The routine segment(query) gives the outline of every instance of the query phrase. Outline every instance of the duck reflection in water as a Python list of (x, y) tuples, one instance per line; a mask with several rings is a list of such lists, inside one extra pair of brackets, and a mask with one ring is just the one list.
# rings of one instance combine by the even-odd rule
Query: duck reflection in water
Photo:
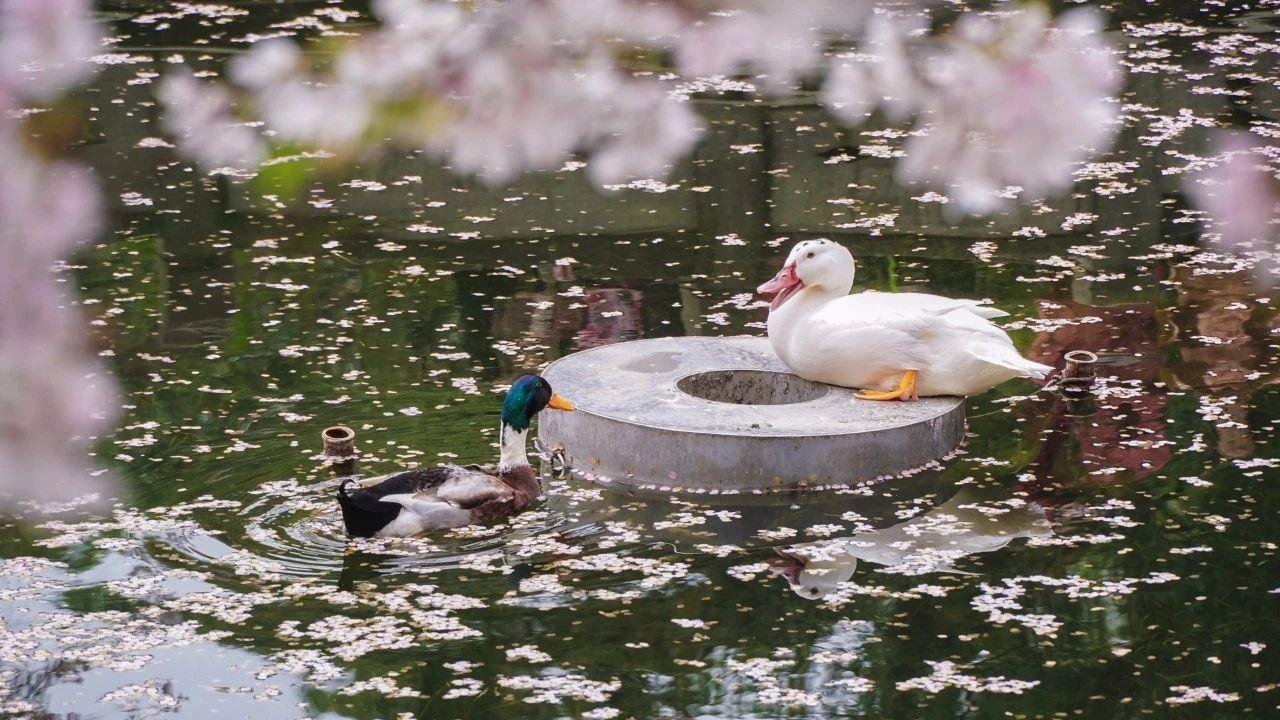
[(1099, 354), (1098, 374), (1113, 391), (1081, 408), (1055, 395), (1044, 394), (1027, 403), (1020, 412), (1028, 429), (1034, 428), (1041, 446), (1025, 471), (1034, 478), (1022, 486), (1051, 504), (1064, 487), (1140, 482), (1160, 472), (1173, 459), (1175, 442), (1169, 435), (1171, 398), (1195, 393), (1202, 405), (1220, 414), (1214, 425), (1216, 451), (1224, 458), (1250, 457), (1257, 449), (1248, 418), (1254, 394), (1278, 380), (1265, 351), (1280, 318), (1262, 289), (1245, 273), (1212, 273), (1175, 269), (1169, 279), (1178, 291), (1177, 306), (1168, 310), (1153, 302), (1095, 306), (1064, 299), (1038, 304), (1040, 319), (1053, 323), (1055, 330), (1039, 333), (1027, 354), (1034, 359), (1050, 363), (1070, 349), (1085, 349)]
[(848, 537), (795, 545), (777, 550), (779, 557), (770, 562), (770, 570), (783, 578), (797, 595), (814, 600), (826, 597), (852, 578), (860, 560), (889, 568), (893, 572), (912, 575), (940, 572), (956, 572), (954, 564), (968, 555), (999, 550), (1017, 538), (1049, 537), (1053, 532), (1041, 506), (1000, 491), (980, 491), (965, 488), (945, 502), (918, 516), (887, 528), (871, 530)]
[(641, 337), (643, 330), (643, 293), (639, 289), (615, 288), (594, 288), (585, 294), (586, 313), (584, 323), (576, 337), (576, 343), (579, 348), (584, 349)]
[[(644, 337), (646, 293), (642, 290), (629, 287), (586, 287), (571, 293), (566, 285), (577, 281), (571, 265), (552, 264), (541, 269), (549, 289), (537, 292), (517, 292), (497, 304), (489, 334), (507, 342), (514, 352), (496, 359), (504, 371), (543, 365), (558, 358), (566, 350), (566, 343), (574, 349), (580, 350)], [(663, 295), (659, 293), (648, 299), (654, 302)], [(661, 312), (661, 308), (650, 308), (649, 312)]]

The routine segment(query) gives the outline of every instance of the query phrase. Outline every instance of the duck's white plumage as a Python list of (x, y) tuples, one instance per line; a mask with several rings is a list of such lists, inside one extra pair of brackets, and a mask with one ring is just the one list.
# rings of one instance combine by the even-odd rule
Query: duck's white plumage
[(453, 466), (446, 466), (451, 472), (449, 478), (439, 486), (418, 492), (385, 495), (380, 498), (382, 502), (398, 504), (405, 509), (380, 533), (385, 536), (401, 536), (417, 534), (425, 530), (467, 526), (474, 521), (472, 509), (488, 502), (511, 502), (515, 492), (496, 477), (479, 471)]
[(775, 302), (768, 320), (768, 337), (775, 352), (796, 374), (813, 381), (871, 390), (893, 390), (908, 370), (916, 370), (915, 391), (918, 395), (975, 395), (1014, 377), (1042, 378), (1053, 368), (1022, 358), (1005, 332), (989, 320), (1007, 313), (971, 300), (957, 300), (935, 295), (868, 291), (850, 295), (854, 274), (854, 260), (846, 248), (829, 240), (802, 241), (793, 249), (779, 278), (761, 287), (765, 291), (799, 280)]

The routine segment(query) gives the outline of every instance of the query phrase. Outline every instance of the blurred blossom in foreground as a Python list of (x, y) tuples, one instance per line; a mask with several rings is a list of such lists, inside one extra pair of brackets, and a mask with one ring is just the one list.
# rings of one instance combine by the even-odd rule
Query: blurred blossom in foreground
[(98, 50), (98, 36), (90, 18), (88, 0), (8, 0), (0, 11), (0, 168), (0, 244), (5, 262), (0, 263), (0, 511), (24, 501), (58, 502), (109, 490), (106, 481), (87, 472), (89, 437), (106, 427), (116, 404), (113, 386), (86, 346), (85, 324), (53, 273), (53, 268), (95, 233), (98, 223), (99, 199), (91, 174), (81, 165), (49, 156), (54, 149), (36, 146), (25, 123), (40, 119), (44, 112), (25, 120), (22, 110), (39, 101), (50, 101), (93, 71), (85, 59)]
[(795, 83), (822, 64), (824, 48), (829, 38), (859, 30), (871, 13), (874, 3), (869, 0), (729, 0), (710, 4), (712, 11), (697, 17), (686, 17), (686, 25), (676, 30), (677, 69), (687, 77), (730, 75), (738, 71), (746, 71), (770, 93), (779, 94), (791, 91)]
[[(1044, 5), (1029, 5), (991, 17), (965, 13), (945, 34), (932, 34), (927, 0), (880, 5), (870, 0), (711, 0), (695, 3), (666, 0), (510, 0), (460, 4), (414, 0), (375, 0), (373, 10), (383, 25), (353, 40), (322, 65), (289, 39), (261, 41), (228, 69), (240, 105), (222, 88), (202, 100), (200, 83), (188, 74), (169, 78), (160, 93), (172, 118), (168, 125), (201, 164), (217, 166), (234, 157), (249, 171), (266, 143), (351, 157), (369, 153), (388, 143), (422, 149), (461, 171), (500, 185), (524, 171), (557, 169), (569, 158), (581, 158), (600, 185), (661, 175), (693, 147), (703, 125), (674, 81), (739, 75), (743, 84), (777, 96), (826, 74), (820, 98), (838, 118), (856, 125), (880, 109), (895, 121), (917, 114), (921, 119), (906, 148), (901, 177), (954, 191), (958, 206), (969, 211), (991, 211), (1013, 185), (1031, 197), (1070, 186), (1074, 165), (1108, 149), (1115, 123), (1121, 65), (1101, 37), (1100, 16), (1082, 8), (1065, 13), (1055, 22)], [(672, 57), (675, 73), (653, 65), (659, 57)], [(829, 58), (828, 47), (856, 47)], [(261, 132), (244, 121), (261, 119)]]
[(829, 69), (823, 89), (823, 101), (835, 116), (852, 125), (861, 124), (873, 112), (880, 108), (891, 120), (902, 120), (915, 112), (926, 90), (914, 69), (907, 43), (924, 32), (923, 16), (907, 17), (877, 14), (868, 22), (861, 47), (864, 52), (849, 58), (841, 56)]
[(1233, 252), (1252, 255), (1259, 276), (1273, 286), (1280, 268), (1280, 193), (1280, 182), (1275, 169), (1267, 164), (1261, 147), (1244, 132), (1225, 133), (1216, 140), (1213, 150), (1216, 163), (1189, 180), (1186, 188), (1194, 204), (1209, 215), (1212, 230), (1207, 235), (1219, 248)]
[(1088, 8), (1065, 12), (1055, 25), (1045, 5), (1031, 5), (999, 20), (972, 14), (961, 17), (942, 49), (927, 58), (926, 77), (930, 91), (922, 95), (924, 133), (909, 140), (900, 172), (907, 180), (923, 180), (953, 187), (958, 202), (966, 209), (981, 212), (993, 209), (999, 202), (996, 194), (1009, 185), (1020, 186), (1031, 198), (1070, 187), (1074, 166), (1108, 147), (1117, 124), (1117, 107), (1111, 96), (1120, 89), (1121, 74), (1118, 61), (1101, 39), (1102, 19)]
[(98, 51), (99, 35), (88, 14), (89, 3), (82, 0), (4, 0), (0, 15), (0, 82), (6, 95), (14, 95), (33, 100), (47, 100), (55, 97), (71, 86), (79, 83), (92, 73), (92, 67), (84, 61)]
[(1016, 186), (1030, 198), (1069, 188), (1075, 165), (1108, 148), (1117, 123), (1117, 107), (1111, 96), (1119, 90), (1122, 77), (1118, 60), (1101, 37), (1102, 22), (1097, 13), (1087, 9), (1070, 10), (1054, 22), (1045, 6), (1031, 5), (996, 18), (974, 14), (963, 15), (949, 32), (939, 39), (921, 39), (925, 26), (921, 18), (878, 15), (869, 23), (864, 40), (865, 60), (841, 60), (828, 75), (823, 96), (837, 117), (854, 124), (879, 108), (894, 120), (919, 112), (919, 122), (907, 145), (898, 173), (905, 181), (930, 183), (945, 188), (965, 211), (987, 212), (1001, 205), (1005, 187)]
[(158, 95), (167, 108), (162, 119), (165, 129), (177, 139), (180, 149), (199, 163), (211, 169), (240, 166), (258, 161), (265, 153), (265, 145), (256, 131), (233, 118), (231, 93), (224, 87), (200, 82), (189, 72), (184, 71), (169, 76), (161, 87)]
[[(554, 170), (576, 152), (591, 157), (590, 172), (601, 184), (657, 175), (690, 150), (702, 124), (687, 102), (676, 101), (659, 81), (637, 78), (617, 66), (613, 44), (668, 36), (681, 26), (675, 8), (620, 0), (577, 0), (481, 2), (474, 9), (415, 0), (378, 0), (373, 9), (383, 24), (347, 46), (320, 72), (293, 41), (263, 41), (230, 65), (229, 76), (245, 92), (271, 141), (348, 155), (373, 150), (388, 137), (396, 144), (424, 149), (461, 171), (501, 184), (526, 170)], [(201, 164), (218, 165), (236, 157), (245, 168), (258, 158), (259, 148), (242, 134), (250, 129), (232, 117), (230, 97), (187, 74), (167, 78), (161, 89), (171, 129)], [(216, 93), (197, 111), (190, 110), (204, 92)]]

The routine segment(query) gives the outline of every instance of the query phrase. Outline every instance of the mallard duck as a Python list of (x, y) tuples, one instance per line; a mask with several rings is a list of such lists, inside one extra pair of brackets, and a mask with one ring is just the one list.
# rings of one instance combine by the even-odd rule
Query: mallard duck
[(460, 527), (517, 513), (529, 506), (540, 494), (541, 486), (526, 456), (526, 437), (534, 416), (545, 408), (572, 411), (573, 405), (554, 392), (547, 380), (535, 375), (523, 375), (514, 382), (505, 396), (500, 417), (500, 459), (496, 468), (449, 465), (411, 470), (358, 482), (351, 478), (340, 483), (337, 495), (347, 533), (354, 537), (394, 537), (414, 535), (428, 530)]
[(1008, 314), (972, 300), (958, 300), (935, 295), (868, 291), (850, 295), (855, 271), (853, 256), (845, 247), (826, 239), (802, 241), (791, 250), (782, 270), (757, 290), (773, 297), (767, 324), (769, 341), (776, 354), (802, 379), (864, 390), (856, 396), (865, 400), (910, 400), (921, 396), (978, 394), (1014, 377), (1043, 379), (1053, 368), (1022, 358), (1006, 333), (989, 319)]

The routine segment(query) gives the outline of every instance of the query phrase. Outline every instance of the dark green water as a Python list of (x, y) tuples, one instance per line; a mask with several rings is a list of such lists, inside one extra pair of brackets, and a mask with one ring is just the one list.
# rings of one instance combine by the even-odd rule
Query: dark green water
[[(1180, 5), (1116, 15), (1132, 39), (1125, 128), (1109, 164), (1087, 168), (1075, 194), (986, 219), (959, 219), (891, 179), (891, 162), (864, 147), (901, 142), (874, 129), (842, 130), (804, 100), (774, 105), (711, 97), (697, 101), (712, 125), (707, 142), (663, 187), (598, 194), (577, 169), (541, 175), (497, 191), (453, 177), (415, 156), (387, 157), (345, 174), (318, 178), (292, 199), (259, 184), (203, 178), (149, 138), (161, 136), (149, 82), (173, 54), (211, 70), (246, 37), (303, 16), (340, 28), (318, 3), (281, 3), (151, 20), (157, 7), (123, 3), (108, 15), (127, 58), (104, 67), (86, 100), (92, 118), (82, 155), (96, 165), (114, 209), (110, 233), (76, 263), (87, 316), (123, 387), (125, 410), (95, 459), (122, 481), (115, 512), (68, 519), (32, 512), (0, 523), (0, 717), (735, 718), (739, 717), (998, 718), (1277, 717), (1280, 697), (1277, 548), (1280, 298), (1227, 258), (1200, 247), (1197, 224), (1178, 193), (1179, 170), (1200, 147), (1205, 127), (1177, 124), (1179, 109), (1210, 121), (1276, 129), (1275, 49), (1223, 71), (1199, 43), (1239, 30), (1274, 43), (1274, 13), (1208, 15)], [(964, 453), (940, 470), (849, 493), (768, 497), (718, 504), (621, 495), (572, 481), (548, 481), (546, 503), (504, 526), (451, 532), (421, 539), (348, 544), (331, 498), (335, 476), (319, 462), (319, 429), (343, 421), (359, 432), (360, 471), (371, 475), (412, 463), (491, 461), (501, 384), (574, 350), (637, 337), (763, 333), (764, 309), (750, 295), (798, 239), (822, 236), (844, 241), (859, 258), (857, 287), (989, 298), (1011, 313), (1010, 331), (1027, 355), (1054, 364), (1066, 349), (1099, 351), (1104, 379), (1096, 400), (1076, 406), (1017, 381), (970, 400)], [(1152, 24), (1172, 18), (1203, 34)]]

